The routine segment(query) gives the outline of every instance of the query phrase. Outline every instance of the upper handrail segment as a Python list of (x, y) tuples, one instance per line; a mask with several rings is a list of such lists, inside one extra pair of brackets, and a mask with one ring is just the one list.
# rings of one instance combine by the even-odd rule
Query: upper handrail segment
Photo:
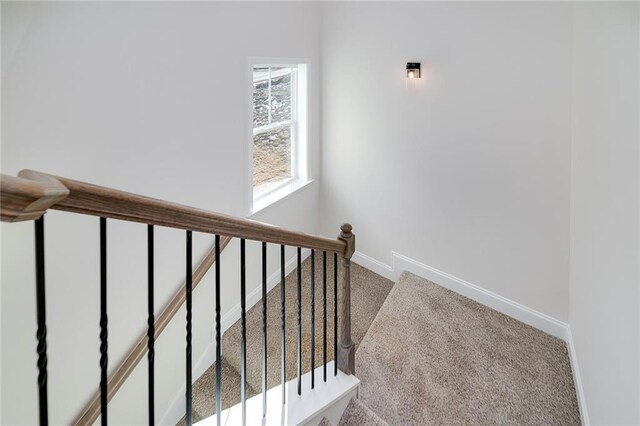
[(346, 254), (347, 244), (343, 240), (326, 238), (293, 231), (263, 223), (217, 213), (117, 190), (30, 170), (22, 170), (18, 178), (2, 175), (0, 210), (2, 221), (32, 220), (38, 218), (48, 209), (52, 209), (188, 230), (280, 244)]

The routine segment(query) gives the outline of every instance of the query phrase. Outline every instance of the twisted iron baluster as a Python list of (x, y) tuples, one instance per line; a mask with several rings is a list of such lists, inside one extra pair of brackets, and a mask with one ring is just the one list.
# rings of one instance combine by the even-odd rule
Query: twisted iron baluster
[(100, 285), (100, 301), (101, 305), (100, 324), (100, 351), (101, 355), (100, 359), (101, 377), (100, 383), (101, 399), (101, 425), (107, 426), (107, 418), (108, 388), (107, 390), (108, 378), (107, 372), (108, 366), (108, 328), (107, 305), (107, 237), (106, 233), (107, 227), (106, 218), (102, 217), (100, 219), (100, 270), (101, 274)]
[(241, 239), (240, 243), (241, 253), (241, 283), (240, 287), (241, 295), (241, 332), (242, 336), (241, 357), (241, 393), (242, 415), (242, 425), (246, 426), (246, 397), (247, 393), (246, 384), (246, 270), (245, 239)]
[(286, 325), (285, 296), (286, 298), (285, 277), (286, 273), (285, 268), (285, 246), (281, 244), (281, 251), (280, 249), (281, 259), (280, 263), (281, 269), (281, 340), (281, 372), (282, 394), (282, 401), (284, 405), (286, 402), (286, 330), (285, 323)]
[(297, 392), (300, 397), (302, 390), (302, 372), (301, 374), (302, 366), (302, 332), (301, 328), (302, 316), (302, 309), (301, 307), (302, 303), (301, 286), (302, 281), (301, 270), (301, 249), (299, 246), (297, 249)]
[(186, 410), (185, 421), (188, 426), (192, 425), (192, 231), (186, 231)]
[(327, 252), (323, 250), (323, 379), (325, 383), (327, 380)]
[(48, 380), (47, 367), (48, 363), (47, 354), (47, 340), (45, 287), (45, 270), (44, 247), (44, 216), (41, 217), (35, 221), (35, 241), (36, 275), (36, 294), (37, 316), (37, 328), (36, 337), (38, 342), (37, 347), (38, 361), (37, 359), (38, 375), (39, 421), (41, 426), (48, 425), (48, 399), (47, 384)]
[(220, 291), (220, 236), (216, 234), (215, 239), (215, 309), (215, 313), (216, 349), (216, 401), (217, 425), (221, 426), (221, 380), (222, 376), (221, 355), (221, 314)]
[(262, 246), (262, 386), (263, 408), (263, 418), (266, 418), (267, 396), (267, 243), (263, 241)]
[(338, 257), (337, 253), (334, 253), (334, 376), (337, 376), (338, 368), (338, 264)]
[(148, 352), (147, 356), (148, 360), (148, 395), (149, 425), (155, 424), (155, 409), (154, 386), (155, 382), (154, 367), (155, 349), (154, 351), (155, 333), (154, 300), (154, 229), (153, 225), (148, 225), (148, 314), (148, 319), (147, 342)]

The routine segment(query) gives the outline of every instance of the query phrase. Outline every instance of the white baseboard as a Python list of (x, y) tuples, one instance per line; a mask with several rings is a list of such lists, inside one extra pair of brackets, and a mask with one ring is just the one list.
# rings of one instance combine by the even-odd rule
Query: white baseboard
[(589, 426), (590, 424), (585, 396), (581, 378), (577, 356), (570, 326), (568, 325), (566, 329), (566, 333), (565, 340), (567, 344), (574, 382), (581, 420), (583, 426)]
[[(160, 424), (165, 425), (175, 425), (184, 415), (186, 408), (185, 394), (186, 390), (186, 386), (182, 386), (180, 390), (165, 413)], [(212, 325), (212, 339), (205, 352), (197, 362), (192, 371), (193, 383), (215, 362), (215, 329)], [(221, 331), (223, 335), (241, 316), (241, 308), (239, 302), (221, 317)], [(257, 286), (252, 292), (247, 295), (246, 302), (246, 310), (248, 310), (261, 300), (261, 287)], [(267, 291), (273, 289), (280, 281), (281, 274), (279, 269), (268, 277), (267, 282)], [(285, 265), (285, 274), (287, 275), (293, 271), (297, 265), (297, 256), (293, 256)], [(302, 249), (302, 261), (306, 260), (312, 252), (308, 249)]]
[(588, 426), (590, 423), (575, 350), (569, 325), (548, 315), (542, 313), (464, 280), (395, 252), (392, 252), (392, 266), (388, 265), (362, 253), (356, 252), (352, 258), (354, 262), (390, 280), (397, 281), (403, 271), (407, 271), (426, 279), (478, 302), (506, 315), (516, 319), (566, 342), (572, 369), (582, 424)]
[(565, 338), (567, 324), (554, 318), (492, 292), (481, 287), (395, 252), (392, 252), (392, 267), (361, 253), (356, 252), (353, 257), (353, 261), (395, 282), (403, 271), (407, 271), (433, 282), (441, 286), (458, 293), (489, 307), (561, 339)]
[(396, 281), (397, 278), (391, 266), (377, 260), (360, 252), (356, 251), (352, 257), (352, 261), (363, 267), (372, 271), (381, 276), (393, 281)]
[(561, 339), (565, 339), (567, 324), (550, 316), (523, 305), (479, 286), (456, 277), (452, 275), (393, 252), (393, 270), (397, 277), (405, 270), (427, 279), (449, 289), (509, 316), (551, 335)]

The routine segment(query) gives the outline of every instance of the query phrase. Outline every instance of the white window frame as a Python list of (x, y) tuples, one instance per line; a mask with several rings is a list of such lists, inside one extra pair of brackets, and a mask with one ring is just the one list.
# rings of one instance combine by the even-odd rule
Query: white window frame
[[(248, 217), (295, 192), (310, 183), (308, 161), (308, 79), (309, 61), (304, 59), (260, 58), (250, 58), (248, 62), (249, 87), (249, 122), (250, 130), (248, 140), (248, 172), (247, 177), (248, 185)], [(253, 71), (255, 67), (283, 67), (292, 68), (291, 75), (292, 92), (291, 97), (291, 120), (271, 124), (271, 117), (268, 124), (254, 129), (253, 124), (253, 90), (254, 80)], [(291, 126), (291, 171), (292, 177), (265, 190), (256, 192), (253, 186), (253, 153), (254, 135), (286, 126)], [(269, 81), (273, 76), (269, 73)]]
[[(297, 109), (298, 99), (298, 81), (297, 77), (298, 73), (298, 66), (293, 66), (278, 64), (263, 65), (270, 68), (265, 80), (269, 82), (269, 95), (268, 124), (253, 129), (253, 136), (280, 128), (291, 127), (290, 137), (291, 139), (291, 162), (290, 166), (292, 176), (274, 186), (274, 185), (256, 195), (254, 186), (254, 192), (253, 199), (256, 200), (264, 197), (297, 179), (298, 171), (296, 149), (298, 138), (297, 131), (298, 113)], [(271, 80), (279, 74), (283, 75), (290, 74), (291, 82), (291, 119), (274, 123), (273, 124), (271, 114)], [(287, 67), (289, 71), (274, 74), (270, 71), (272, 66)], [(254, 78), (252, 79), (254, 86), (257, 81), (261, 81)], [(263, 64), (258, 64), (253, 67), (260, 66)], [(253, 147), (253, 138), (251, 143)]]

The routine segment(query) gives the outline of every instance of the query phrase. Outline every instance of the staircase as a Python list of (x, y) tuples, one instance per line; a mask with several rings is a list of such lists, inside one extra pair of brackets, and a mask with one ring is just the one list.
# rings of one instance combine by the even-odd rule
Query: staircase
[[(350, 426), (457, 424), (549, 424), (580, 425), (580, 420), (576, 395), (566, 346), (563, 341), (413, 274), (403, 273), (396, 284), (364, 268), (354, 264), (352, 268), (352, 318), (356, 351), (356, 376), (360, 381), (359, 398), (351, 400), (337, 423), (324, 418), (319, 424)], [(195, 410), (203, 419), (213, 414), (212, 376), (215, 370), (211, 367), (196, 383)], [(238, 388), (239, 382), (236, 370), (239, 360), (233, 341), (237, 338), (238, 330), (235, 324), (223, 337), (224, 364), (229, 365), (229, 373), (222, 380)], [(249, 384), (260, 383), (259, 357), (248, 360)], [(248, 312), (248, 328), (260, 328), (259, 310), (254, 308)], [(268, 306), (279, 306), (278, 286), (268, 294)], [(268, 366), (274, 370), (268, 386), (278, 386), (279, 366), (275, 363)], [(269, 354), (278, 361), (280, 352), (277, 340), (269, 343)], [(287, 298), (294, 285), (296, 273), (292, 273), (286, 280)], [(308, 277), (310, 273), (310, 259), (302, 264), (302, 275)], [(303, 328), (310, 329), (310, 312), (303, 317)], [(310, 298), (309, 278), (303, 284), (304, 293)], [(316, 350), (322, 350), (322, 339), (316, 336)], [(287, 319), (287, 328), (295, 327), (295, 318)], [(310, 369), (309, 357), (305, 357), (305, 373)], [(308, 334), (303, 347), (308, 348), (310, 343)], [(322, 301), (322, 295), (317, 293), (315, 299)], [(276, 327), (272, 334), (278, 335)]]

